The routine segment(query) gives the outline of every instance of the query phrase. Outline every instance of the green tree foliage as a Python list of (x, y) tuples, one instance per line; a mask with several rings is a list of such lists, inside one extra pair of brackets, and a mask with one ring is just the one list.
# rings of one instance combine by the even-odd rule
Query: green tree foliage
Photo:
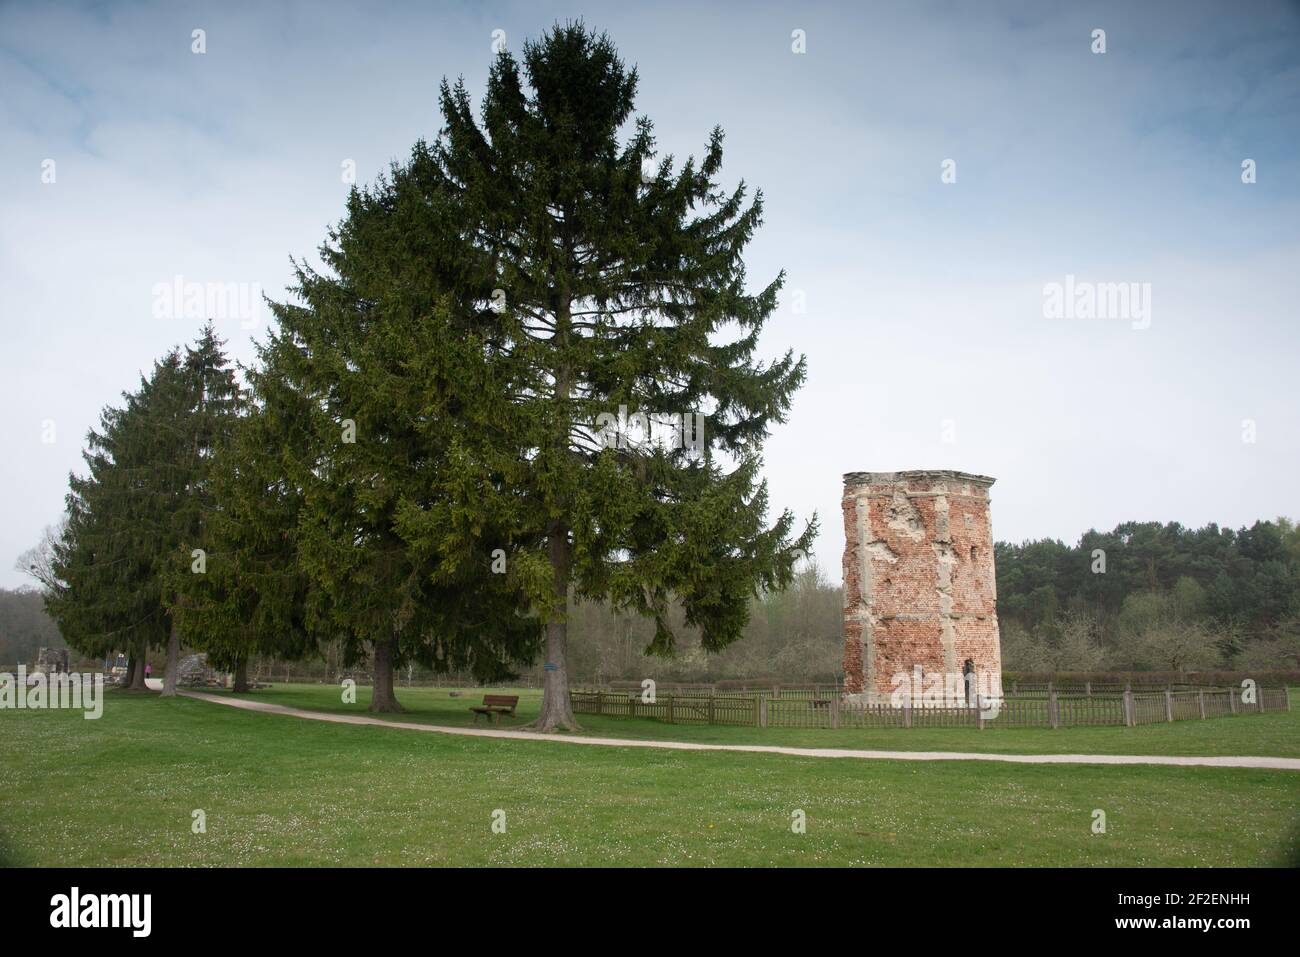
[[(754, 358), (762, 327), (775, 308), (782, 276), (751, 295), (741, 254), (762, 220), (761, 194), (748, 201), (744, 182), (729, 192), (721, 187), (722, 133), (715, 129), (698, 164), (692, 157), (674, 172), (671, 156), (656, 163), (652, 123), (632, 115), (638, 76), (623, 65), (610, 41), (571, 23), (525, 45), (521, 62), (502, 50), (490, 71), (479, 123), (463, 83), (441, 87), (445, 132), (432, 147), (418, 146), (411, 163), (442, 223), (434, 256), (490, 367), (498, 414), (487, 437), (503, 458), (522, 464), (510, 481), (520, 498), (514, 560), (549, 565), (549, 579), (529, 597), (546, 624), (546, 683), (538, 730), (575, 726), (568, 702), (567, 623), (569, 592), (654, 621), (650, 651), (671, 655), (676, 639), (669, 612), (674, 599), (708, 651), (723, 649), (743, 634), (755, 591), (788, 585), (797, 553), (809, 547), (816, 525), (792, 539), (793, 515), (766, 526), (767, 491), (759, 476), (761, 446), (771, 424), (782, 420), (805, 373), (804, 362), (788, 353), (770, 364)], [(649, 428), (611, 429), (619, 411), (647, 415)], [(479, 378), (450, 381), (451, 393), (470, 403)], [(679, 426), (655, 433), (671, 415)]]
[(153, 415), (155, 434), (151, 468), (157, 474), (159, 512), (166, 515), (158, 531), (160, 550), (157, 572), (170, 626), (164, 696), (175, 694), (182, 634), (184, 591), (196, 576), (206, 575), (210, 542), (207, 525), (215, 512), (213, 482), (218, 450), (225, 444), (237, 413), (239, 396), (233, 372), (211, 325), (206, 326), (194, 346), (185, 348), (178, 376), (168, 380), (170, 387)]
[[(1236, 531), (1212, 525), (1192, 530), (1176, 523), (1126, 523), (1107, 533), (1088, 531), (1074, 548), (1049, 539), (1015, 545), (998, 542), (995, 555), (1000, 618), (1033, 627), (1048, 608), (1090, 610), (1102, 623), (1106, 636), (1113, 636), (1124, 601), (1133, 593), (1196, 589), (1198, 613), (1221, 624), (1235, 624), (1250, 638), (1265, 634), (1275, 624), (1300, 609), (1300, 565), (1291, 556), (1287, 524), (1263, 521)], [(1095, 571), (1094, 549), (1104, 552), (1105, 572)]]
[(51, 549), (45, 581), (47, 606), (69, 644), (83, 654), (96, 658), (124, 649), (131, 656), (130, 685), (143, 688), (143, 660), (149, 648), (169, 645), (169, 673), (173, 673), (180, 638), (172, 614), (182, 576), (191, 572), (193, 548), (199, 548), (208, 501), (207, 467), (220, 423), (233, 412), (233, 378), (210, 326), (192, 348), (174, 349), (157, 362), (136, 393), (124, 394), (124, 407), (104, 409), (100, 428), (87, 436), (86, 476), (71, 475), (66, 522)]
[(286, 660), (300, 660), (316, 651), (318, 635), (329, 632), (320, 608), (312, 604), (317, 597), (297, 563), (297, 526), (303, 499), (302, 486), (292, 480), (284, 464), (305, 447), (303, 424), (309, 414), (302, 400), (277, 379), (260, 376), (256, 370), (244, 370), (251, 386), (238, 400), (236, 413), (214, 437), (205, 493), (207, 510), (202, 529), (202, 546), (207, 554), (203, 573), (180, 576), (174, 610), (187, 643), (206, 651), (210, 665), (235, 672), (234, 691), (248, 689), (247, 664), (254, 655), (267, 655)]
[(1135, 592), (1126, 597), (1118, 617), (1118, 634), (1112, 665), (1127, 670), (1158, 670), (1181, 671), (1213, 668), (1221, 663), (1229, 647), (1216, 647), (1216, 633), (1201, 619), (1205, 593), (1193, 579), (1184, 575), (1169, 592), (1151, 591)]
[[(483, 681), (502, 679), (536, 656), (541, 626), (529, 600), (546, 568), (519, 545), (536, 543), (521, 515), (520, 475), (526, 468), (511, 447), (490, 445), (483, 438), (502, 427), (506, 398), (491, 347), (454, 304), (434, 240), (441, 229), (441, 198), (417, 152), (416, 160), (368, 190), (352, 192), (345, 219), (321, 248), (325, 272), (297, 266), (296, 302), (273, 305), (279, 326), (259, 349), (258, 368), (249, 372), (258, 405), (245, 431), (249, 437), (232, 455), (234, 475), (252, 484), (235, 495), (248, 505), (230, 514), (259, 527), (253, 511), (264, 511), (271, 527), (282, 529), (300, 579), (304, 629), (343, 641), (345, 664), (370, 656), (375, 684), (371, 710), (400, 711), (393, 687), (394, 669), (413, 661), (440, 671), (468, 671)], [(256, 505), (266, 488), (276, 499), (267, 510)], [(276, 544), (260, 531), (254, 550)]]
[[(1004, 661), (1009, 668), (1051, 670), (1053, 648), (1058, 648), (1062, 623), (1077, 615), (1093, 623), (1106, 668), (1182, 670), (1253, 662), (1252, 667), (1288, 667), (1291, 651), (1286, 637), (1288, 625), (1300, 616), (1300, 563), (1295, 560), (1296, 525), (1285, 518), (1232, 531), (1213, 525), (1193, 530), (1177, 524), (1128, 522), (1107, 533), (1088, 531), (1073, 548), (1052, 540), (996, 545), (999, 611), (1004, 639)], [(1081, 661), (1062, 670), (1088, 670)]]
[[(47, 607), (70, 647), (94, 659), (123, 648), (130, 657), (129, 681), (134, 687), (143, 687), (142, 659), (150, 646), (160, 643), (165, 634), (166, 623), (154, 572), (156, 552), (149, 553), (150, 542), (141, 542), (130, 524), (143, 513), (148, 496), (136, 496), (136, 479), (144, 474), (144, 455), (149, 381), (143, 379), (138, 393), (124, 395), (124, 408), (106, 408), (101, 414), (99, 431), (91, 430), (83, 456), (88, 474), (70, 476), (66, 521), (51, 560), (51, 586), (46, 595)], [(180, 359), (175, 351), (154, 367), (154, 379), (172, 374)]]

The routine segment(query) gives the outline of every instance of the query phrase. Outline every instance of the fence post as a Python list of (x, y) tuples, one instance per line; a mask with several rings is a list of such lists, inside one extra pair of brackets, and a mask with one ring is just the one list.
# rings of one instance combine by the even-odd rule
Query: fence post
[(714, 722), (715, 712), (714, 695), (712, 690), (710, 690), (708, 700), (708, 708), (707, 710), (708, 722), (711, 726)]
[(830, 700), (830, 722), (832, 728), (838, 728), (840, 725), (839, 697), (833, 695)]
[(667, 697), (667, 723), (674, 723), (674, 697), (671, 693), (665, 697)]
[(1231, 714), (1236, 715), (1237, 711), (1236, 692), (1231, 686), (1228, 690), (1230, 709)]
[(979, 698), (978, 694), (976, 700), (972, 707), (974, 708), (976, 720), (976, 726), (978, 730), (984, 730), (984, 720), (982, 708), (980, 706)]
[(1091, 682), (1087, 681), (1085, 684), (1086, 695), (1090, 700), (1092, 696), (1091, 687)]
[(1048, 700), (1048, 708), (1051, 727), (1055, 729), (1059, 727), (1059, 719), (1057, 695), (1049, 681)]
[(1204, 694), (1204, 690), (1198, 690), (1198, 698), (1199, 714), (1201, 719), (1206, 719), (1206, 711)]
[(759, 699), (760, 715), (760, 727), (767, 727), (769, 719), (768, 716), (768, 700), (760, 695)]
[(1286, 702), (1286, 710), (1289, 711), (1291, 710), (1290, 690), (1289, 685), (1284, 685), (1285, 698)]
[(1132, 727), (1136, 725), (1133, 693), (1128, 687), (1124, 692), (1124, 704), (1125, 726)]
[(603, 691), (596, 691), (596, 714), (603, 714)]
[(909, 694), (903, 698), (903, 727), (908, 728), (912, 727), (911, 706), (911, 695)]
[(1165, 693), (1165, 706), (1166, 718), (1168, 722), (1173, 722), (1172, 697), (1172, 693), (1167, 686)]

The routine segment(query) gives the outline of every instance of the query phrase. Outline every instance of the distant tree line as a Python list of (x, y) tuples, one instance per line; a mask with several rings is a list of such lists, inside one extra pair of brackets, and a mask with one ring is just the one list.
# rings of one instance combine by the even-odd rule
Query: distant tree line
[(1047, 539), (1018, 544), (997, 543), (995, 554), (1004, 669), (1036, 672), (1114, 670), (1188, 671), (1221, 668), (1300, 669), (1300, 531), (1291, 519), (1281, 518), (1234, 530), (1213, 524), (1194, 530), (1178, 524), (1126, 522), (1110, 532), (1089, 531), (1073, 546)]
[[(838, 683), (842, 677), (842, 589), (829, 583), (818, 567), (800, 567), (788, 589), (770, 591), (751, 599), (742, 638), (718, 652), (707, 651), (697, 630), (686, 624), (684, 610), (674, 602), (669, 609), (670, 626), (677, 632), (677, 648), (671, 658), (646, 653), (653, 638), (653, 623), (637, 615), (621, 614), (606, 603), (574, 602), (569, 619), (571, 673), (576, 683), (589, 684), (652, 679), (663, 682), (711, 682), (734, 679), (791, 683)], [(345, 662), (345, 648), (338, 642), (325, 642), (314, 659), (293, 664), (269, 657), (256, 658), (254, 670), (271, 679), (287, 674), (317, 680), (332, 680), (341, 675), (365, 676), (366, 668), (352, 669)], [(399, 676), (417, 681), (440, 677), (434, 670), (410, 663)], [(520, 672), (534, 683), (545, 677), (535, 665)], [(473, 681), (474, 676), (463, 672), (451, 676)]]
[(770, 591), (752, 599), (743, 639), (717, 652), (709, 652), (695, 631), (687, 627), (680, 609), (674, 611), (680, 625), (678, 652), (670, 659), (651, 658), (642, 654), (652, 636), (646, 621), (616, 614), (606, 606), (593, 604), (578, 605), (570, 622), (575, 672), (583, 681), (638, 680), (649, 677), (659, 681), (708, 682), (725, 679), (771, 680), (797, 683), (838, 682), (842, 675), (843, 635), (842, 592), (840, 586), (830, 584), (817, 566), (802, 567), (788, 589)]
[(61, 650), (68, 647), (59, 632), (56, 624), (45, 611), (43, 594), (34, 589), (0, 589), (0, 668), (22, 663), (30, 665), (35, 662), (40, 648), (45, 647)]
[[(1176, 524), (1126, 523), (1109, 533), (1088, 532), (1075, 547), (1053, 540), (995, 545), (1004, 670), (1031, 673), (1150, 671), (1181, 672), (1228, 668), (1263, 670), (1300, 670), (1300, 584), (1300, 531), (1291, 520), (1282, 518), (1235, 531), (1211, 525), (1195, 531)], [(569, 617), (573, 679), (583, 683), (652, 678), (663, 681), (703, 682), (727, 679), (770, 679), (789, 682), (835, 682), (842, 671), (842, 590), (814, 565), (799, 567), (789, 588), (752, 597), (742, 641), (710, 654), (678, 604), (669, 606), (670, 625), (680, 637), (673, 657), (647, 657), (654, 623), (598, 602), (574, 602)], [(64, 646), (36, 591), (0, 592), (0, 664), (34, 660), (39, 646)], [(332, 676), (348, 667), (347, 642), (326, 640), (308, 656)], [(267, 661), (294, 660), (268, 644), (260, 655)], [(436, 671), (408, 661), (418, 675)]]

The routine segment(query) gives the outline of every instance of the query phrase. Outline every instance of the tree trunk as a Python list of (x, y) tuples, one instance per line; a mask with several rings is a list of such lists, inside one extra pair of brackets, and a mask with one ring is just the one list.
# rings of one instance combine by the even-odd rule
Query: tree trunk
[(241, 656), (237, 662), (234, 678), (233, 689), (233, 693), (245, 693), (249, 691), (248, 672), (248, 662), (246, 656)]
[(146, 653), (131, 657), (128, 676), (129, 682), (127, 686), (129, 690), (146, 691), (145, 676)]
[[(581, 730), (573, 716), (567, 669), (568, 590), (571, 558), (568, 526), (564, 520), (555, 520), (548, 531), (548, 552), (553, 574), (553, 593), (557, 607), (546, 627), (546, 658), (544, 664), (543, 697), (541, 711), (537, 719), (526, 726), (528, 730), (550, 733), (560, 728), (575, 731)], [(571, 333), (571, 300), (567, 282), (562, 280), (555, 293), (555, 328), (553, 342), (561, 359), (555, 371), (554, 396), (558, 415), (556, 421), (555, 450), (562, 461), (569, 453), (569, 407), (574, 378), (566, 358)], [(568, 235), (564, 240), (565, 252), (572, 257), (572, 248)], [(568, 502), (561, 502), (560, 514), (567, 515)], [(566, 226), (573, 220), (567, 207), (564, 222)]]
[(393, 638), (383, 642), (374, 642), (372, 661), (373, 676), (372, 699), (369, 710), (376, 713), (400, 713), (403, 709), (395, 697), (394, 686), (394, 659), (397, 648), (397, 640)]
[(573, 731), (582, 730), (573, 716), (567, 668), (567, 616), (569, 548), (567, 528), (558, 522), (551, 530), (548, 547), (553, 572), (554, 592), (561, 611), (559, 619), (549, 622), (546, 627), (546, 657), (544, 667), (543, 698), (541, 712), (536, 720), (525, 726), (527, 730), (549, 733), (562, 729)]
[(130, 688), (136, 670), (139, 663), (135, 656), (128, 653), (128, 657), (126, 669), (126, 673), (123, 677), (121, 683), (121, 687), (126, 688)]
[(166, 668), (162, 692), (162, 697), (171, 697), (176, 695), (177, 689), (180, 644), (178, 625), (173, 620), (168, 646)]

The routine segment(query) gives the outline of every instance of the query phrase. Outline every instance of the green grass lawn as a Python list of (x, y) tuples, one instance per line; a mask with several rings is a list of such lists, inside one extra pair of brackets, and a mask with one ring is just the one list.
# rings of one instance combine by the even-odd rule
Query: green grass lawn
[[(604, 715), (578, 715), (584, 733), (595, 736), (677, 740), (695, 742), (896, 750), (986, 751), (1008, 753), (1055, 753), (1213, 755), (1300, 757), (1300, 710), (1142, 725), (1134, 728), (1117, 727), (1049, 728), (999, 727), (992, 721), (984, 731), (972, 727), (938, 728), (833, 729), (767, 728), (674, 724), (649, 719)], [(463, 689), (463, 697), (451, 698), (451, 688), (398, 688), (397, 695), (406, 712), (394, 719), (459, 727), (473, 726), (473, 717), (468, 706), (482, 702), (483, 689)], [(370, 688), (357, 687), (357, 703), (345, 706), (339, 685), (289, 684), (258, 690), (252, 698), (318, 711), (364, 714), (369, 704)], [(502, 719), (501, 727), (519, 727), (538, 714), (541, 692), (527, 689), (495, 690), (491, 692), (520, 695), (519, 717)]]
[[(211, 703), (112, 691), (97, 722), (70, 711), (0, 711), (0, 857), (8, 864), (53, 865), (1030, 865), (1283, 865), (1295, 859), (1300, 773), (1219, 768), (1027, 766), (974, 762), (922, 763), (610, 748), (423, 734), (406, 730), (335, 725), (225, 708)], [(258, 694), (311, 705), (323, 691), (291, 688)], [(441, 720), (456, 722), (465, 699), (445, 699)], [(1094, 808), (1106, 812), (1107, 834), (1091, 833)], [(191, 833), (193, 810), (206, 812), (206, 834)], [(807, 833), (792, 833), (791, 812), (806, 812)], [(492, 813), (505, 811), (506, 833), (492, 833)], [(408, 706), (439, 694), (401, 691)], [(1269, 716), (1203, 724), (1249, 726)], [(1000, 740), (985, 731), (979, 742)]]

